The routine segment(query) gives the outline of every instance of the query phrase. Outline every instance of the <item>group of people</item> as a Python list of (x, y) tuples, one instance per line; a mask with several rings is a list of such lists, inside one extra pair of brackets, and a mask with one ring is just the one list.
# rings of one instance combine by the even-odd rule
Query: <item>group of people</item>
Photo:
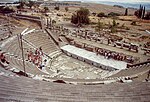
[(1, 53), (0, 54), (0, 60), (2, 64), (6, 64), (4, 63), (9, 64), (9, 63), (6, 59), (5, 54), (4, 56), (4, 52), (3, 52)]
[(43, 67), (42, 62), (42, 58), (44, 55), (41, 47), (39, 48), (37, 48), (34, 53), (31, 48), (29, 51), (27, 51), (28, 60), (38, 66), (40, 67), (38, 68), (42, 68)]
[(107, 50), (100, 48), (95, 48), (96, 54), (99, 55), (103, 55), (105, 58), (110, 59), (111, 58), (116, 60), (125, 61), (130, 62), (128, 63), (133, 63), (134, 62), (134, 58), (131, 56), (127, 56), (123, 54), (116, 52)]

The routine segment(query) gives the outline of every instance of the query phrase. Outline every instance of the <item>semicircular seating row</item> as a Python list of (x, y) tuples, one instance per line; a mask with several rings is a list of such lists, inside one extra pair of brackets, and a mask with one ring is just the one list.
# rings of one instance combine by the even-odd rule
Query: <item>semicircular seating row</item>
[(127, 76), (134, 77), (149, 71), (150, 69), (150, 63), (142, 65), (141, 65), (134, 67), (132, 67), (128, 69), (124, 69), (117, 73), (109, 77), (113, 77), (111, 78), (116, 77), (122, 77)]
[[(37, 48), (42, 47), (44, 53), (46, 53), (48, 55), (53, 52), (58, 50), (58, 48), (55, 44), (54, 42), (53, 44), (52, 38), (51, 40), (48, 36), (47, 37), (45, 33), (39, 32), (41, 33), (31, 33), (27, 35), (24, 36), (24, 37), (28, 42), (23, 41), (24, 53), (25, 59), (27, 59), (27, 50), (31, 49), (30, 48), (34, 49)], [(18, 40), (18, 38), (13, 39), (15, 40), (9, 42), (4, 46), (2, 48), (7, 54), (6, 58), (9, 60), (11, 66), (18, 69), (23, 70), (22, 58), (22, 54), (20, 46)], [(35, 75), (40, 74), (44, 74), (44, 75), (46, 74), (42, 72), (33, 64), (31, 62), (25, 61), (26, 68), (27, 72)], [(28, 43), (30, 43), (35, 46), (32, 46)]]
[(142, 82), (124, 83), (114, 83), (106, 85), (101, 84), (97, 85), (78, 85), (64, 84), (40, 81), (39, 80), (35, 80), (28, 78), (24, 77), (20, 77), (0, 75), (0, 84), (1, 82), (0, 89), (0, 101), (3, 102), (30, 102), (149, 102), (150, 100), (150, 96), (149, 98), (150, 92), (150, 83), (148, 82)]
[[(48, 54), (49, 54), (53, 52), (58, 50), (58, 48), (49, 36), (42, 32), (38, 32), (34, 33), (31, 33), (24, 36), (24, 39), (27, 40), (27, 41), (35, 46), (36, 46), (36, 48), (42, 47), (43, 51)], [(14, 56), (14, 57), (12, 56), (8, 56), (6, 57), (10, 60), (10, 64), (15, 67), (21, 70), (23, 70), (23, 67), (21, 57), (21, 50), (19, 46), (17, 38), (16, 39), (6, 44), (3, 48), (4, 50), (10, 54), (13, 54)], [(148, 71), (150, 67), (150, 64), (145, 64), (147, 65), (140, 66), (133, 68), (125, 69), (127, 70), (122, 70), (118, 73), (111, 76), (109, 77), (111, 78), (116, 77), (114, 78), (119, 77), (123, 77), (137, 75), (142, 72)], [(31, 73), (35, 75), (38, 74), (43, 74), (43, 72), (40, 73), (39, 70), (40, 69), (35, 68), (36, 66), (29, 62), (26, 62), (26, 65), (28, 69), (27, 72)], [(23, 42), (25, 52), (24, 50), (25, 53), (27, 50), (28, 49), (33, 48), (27, 43)], [(16, 56), (18, 57), (15, 58), (15, 56)]]
[(56, 44), (55, 44), (51, 38), (52, 37), (47, 36), (49, 35), (41, 31), (40, 32), (32, 33), (29, 34), (24, 37), (24, 39), (25, 39), (37, 47), (37, 48), (42, 47), (43, 51), (47, 54), (49, 54), (55, 51), (59, 50), (59, 49)]

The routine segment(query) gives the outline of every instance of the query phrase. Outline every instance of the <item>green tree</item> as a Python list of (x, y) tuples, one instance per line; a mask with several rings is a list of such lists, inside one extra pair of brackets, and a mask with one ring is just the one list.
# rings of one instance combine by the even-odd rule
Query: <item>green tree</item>
[(132, 20), (131, 25), (137, 25), (136, 22), (137, 21), (133, 21)]
[(96, 16), (97, 13), (93, 12), (92, 15), (95, 16)]
[(88, 9), (84, 8), (80, 8), (80, 11), (79, 9), (75, 15), (74, 13), (71, 19), (71, 23), (76, 24), (78, 24), (78, 26), (82, 26), (82, 24), (89, 24), (90, 22), (89, 17), (89, 13), (90, 13)]
[(32, 6), (34, 6), (35, 4), (35, 2), (33, 1), (28, 1), (30, 2), (26, 5), (30, 7), (31, 10)]
[(76, 14), (73, 14), (71, 19), (71, 23), (76, 24), (78, 24), (78, 18)]
[(145, 5), (144, 7), (142, 17), (143, 20), (145, 16)]
[(6, 13), (12, 13), (16, 11), (12, 8), (7, 6), (8, 7), (2, 7), (0, 11), (5, 14)]
[(117, 27), (117, 24), (115, 19), (114, 18), (112, 22), (113, 26), (112, 24), (113, 27)]
[(109, 27), (112, 33), (113, 33), (117, 32), (117, 28), (118, 24), (115, 20), (116, 19), (113, 19), (112, 24), (112, 26), (109, 22)]
[(120, 14), (113, 12), (111, 12), (107, 15), (110, 17), (120, 16)]
[(148, 20), (150, 20), (150, 12), (147, 12), (146, 16), (145, 14), (145, 19)]
[(25, 2), (21, 1), (20, 3), (19, 1), (19, 6), (16, 7), (19, 9), (23, 9), (25, 4)]
[(54, 20), (52, 20), (52, 25), (56, 24), (56, 21)]
[(45, 13), (49, 11), (49, 8), (48, 7), (44, 7), (44, 11)]
[(54, 9), (58, 11), (59, 11), (60, 7), (58, 6), (57, 5)]
[(101, 29), (102, 30), (104, 24), (101, 22), (100, 23), (100, 19), (99, 19), (96, 27), (95, 30), (99, 32), (99, 36), (100, 34)]
[(116, 28), (114, 27), (111, 28), (111, 33), (113, 33), (117, 32)]
[(68, 12), (69, 10), (69, 8), (67, 7), (65, 7), (65, 11)]
[(144, 19), (145, 15), (145, 6), (141, 6), (141, 4), (139, 9), (135, 11), (134, 15), (139, 18)]
[(126, 8), (125, 12), (125, 16), (129, 15), (128, 14), (128, 9)]
[(105, 13), (101, 12), (96, 16), (101, 17), (105, 17)]

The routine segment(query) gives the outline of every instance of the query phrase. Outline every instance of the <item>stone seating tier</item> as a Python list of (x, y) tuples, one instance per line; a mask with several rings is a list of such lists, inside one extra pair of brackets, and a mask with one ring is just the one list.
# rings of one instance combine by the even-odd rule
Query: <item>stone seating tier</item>
[(99, 101), (106, 102), (146, 102), (150, 101), (150, 97), (149, 96), (150, 92), (149, 83), (145, 82), (127, 83), (117, 83), (105, 85), (76, 85), (64, 84), (47, 82), (35, 80), (23, 77), (13, 77), (0, 75), (0, 84), (1, 82), (0, 89), (0, 101), (5, 102), (13, 101), (16, 102), (20, 101), (21, 102), (34, 102), (32, 101), (39, 102), (92, 102), (101, 102)]

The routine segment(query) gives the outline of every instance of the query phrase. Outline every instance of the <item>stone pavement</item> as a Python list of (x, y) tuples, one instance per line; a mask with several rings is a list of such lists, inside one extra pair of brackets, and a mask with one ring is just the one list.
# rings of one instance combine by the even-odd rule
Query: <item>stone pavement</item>
[(63, 78), (80, 79), (97, 79), (106, 77), (118, 72), (119, 71), (110, 71), (101, 69), (93, 66), (81, 61), (75, 59), (71, 57), (67, 56), (63, 54), (62, 54), (52, 61), (52, 62), (51, 66), (50, 63), (47, 65), (49, 69), (50, 70), (54, 73), (50, 75), (52, 77)]

